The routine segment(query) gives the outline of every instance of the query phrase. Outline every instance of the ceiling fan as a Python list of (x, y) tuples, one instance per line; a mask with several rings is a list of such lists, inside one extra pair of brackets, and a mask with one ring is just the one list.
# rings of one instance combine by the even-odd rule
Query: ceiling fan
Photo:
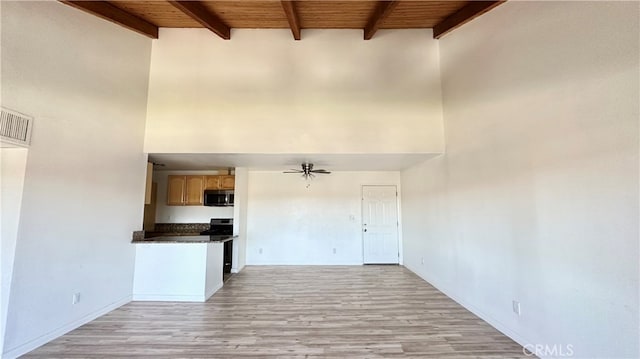
[(288, 171), (284, 171), (283, 173), (301, 173), (302, 175), (305, 179), (309, 179), (315, 177), (314, 173), (315, 174), (329, 174), (332, 172), (322, 169), (313, 169), (314, 165), (311, 163), (302, 163), (301, 166), (302, 170), (292, 169)]

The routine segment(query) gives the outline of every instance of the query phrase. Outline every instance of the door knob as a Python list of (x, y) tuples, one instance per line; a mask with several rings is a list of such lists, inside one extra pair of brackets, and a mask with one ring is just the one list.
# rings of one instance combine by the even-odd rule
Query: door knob
[(367, 229), (365, 227), (364, 232), (367, 232)]

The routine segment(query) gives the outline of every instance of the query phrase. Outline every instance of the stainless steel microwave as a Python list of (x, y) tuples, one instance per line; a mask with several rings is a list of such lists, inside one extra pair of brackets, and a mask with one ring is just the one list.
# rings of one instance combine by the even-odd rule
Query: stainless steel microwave
[(204, 206), (234, 206), (234, 190), (208, 190), (204, 192)]

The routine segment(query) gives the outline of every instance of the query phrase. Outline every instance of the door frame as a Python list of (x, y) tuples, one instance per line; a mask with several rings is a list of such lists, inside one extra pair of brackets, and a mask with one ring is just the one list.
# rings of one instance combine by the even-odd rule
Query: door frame
[(364, 258), (364, 230), (363, 232), (364, 206), (363, 204), (364, 200), (364, 187), (371, 187), (392, 186), (396, 188), (397, 197), (396, 195), (397, 216), (398, 226), (397, 224), (398, 256), (398, 265), (403, 266), (403, 247), (402, 224), (401, 197), (401, 187), (399, 182), (397, 183), (371, 184), (361, 184), (360, 193), (360, 199), (361, 209), (360, 216), (361, 256), (362, 254), (361, 261), (362, 265), (365, 265)]

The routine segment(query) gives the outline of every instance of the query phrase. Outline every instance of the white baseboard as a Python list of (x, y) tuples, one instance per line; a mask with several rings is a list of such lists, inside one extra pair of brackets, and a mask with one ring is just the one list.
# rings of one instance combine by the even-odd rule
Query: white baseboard
[(4, 359), (14, 359), (31, 351), (67, 333), (103, 315), (132, 301), (132, 297), (129, 295), (115, 302), (88, 314), (79, 319), (65, 325), (20, 345), (10, 349), (3, 353), (1, 357)]
[(431, 279), (426, 278), (410, 266), (403, 266), (437, 289), (448, 297), (456, 302), (480, 318), (505, 335), (513, 340), (520, 345), (524, 347), (534, 342), (535, 341), (528, 340), (518, 333), (509, 328), (504, 324), (492, 317), (473, 305), (452, 294), (446, 289)]
[(245, 266), (245, 265), (240, 266), (242, 267), (236, 268), (232, 267), (231, 269), (231, 273), (235, 273), (234, 274), (241, 272), (242, 270)]
[(223, 287), (223, 283), (221, 282), (203, 295), (181, 295), (159, 294), (133, 294), (133, 301), (152, 301), (175, 302), (205, 302), (214, 294)]
[(210, 292), (205, 293), (205, 301), (207, 300), (220, 289), (223, 287), (223, 282), (220, 282), (220, 283), (209, 291)]
[(154, 301), (177, 302), (205, 302), (206, 300), (205, 295), (178, 295), (156, 294), (133, 294), (133, 301)]
[(346, 261), (348, 262), (338, 262), (316, 263), (294, 262), (257, 262), (247, 263), (247, 266), (363, 266), (363, 261), (357, 262), (352, 262)]

